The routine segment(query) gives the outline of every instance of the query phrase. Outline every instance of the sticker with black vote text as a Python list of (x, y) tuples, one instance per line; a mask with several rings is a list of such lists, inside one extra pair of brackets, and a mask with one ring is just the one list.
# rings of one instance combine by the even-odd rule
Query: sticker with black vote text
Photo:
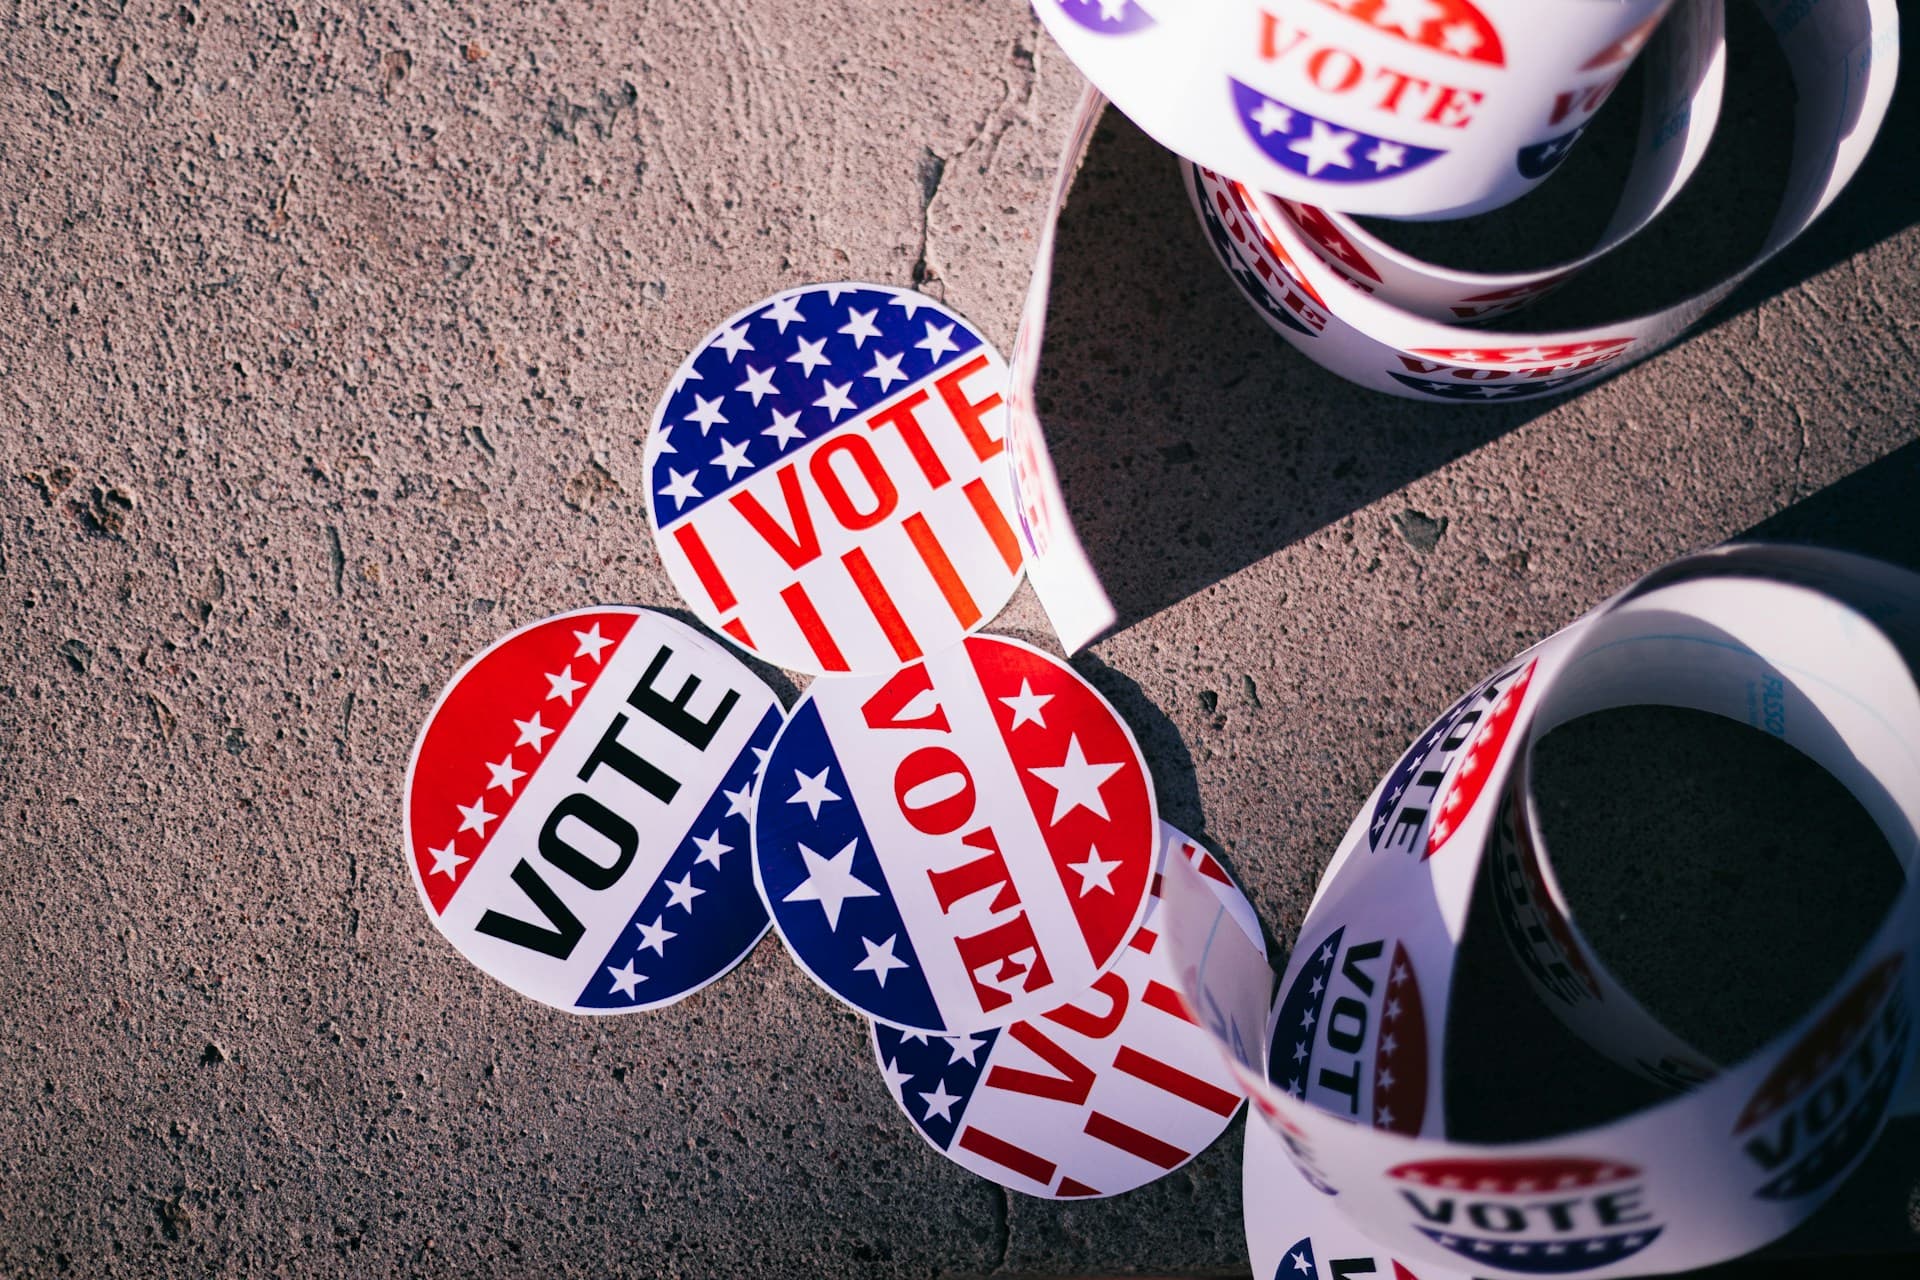
[(750, 814), (759, 767), (784, 718), (774, 692), (725, 648), (669, 616), (638, 608), (605, 605), (552, 617), (505, 636), (469, 663), (442, 693), (414, 749), (406, 784), (405, 845), (421, 900), (440, 932), (476, 966), (525, 995), (566, 1011), (593, 1014), (627, 1012), (669, 1005), (715, 980), (747, 955), (769, 925), (752, 876)]

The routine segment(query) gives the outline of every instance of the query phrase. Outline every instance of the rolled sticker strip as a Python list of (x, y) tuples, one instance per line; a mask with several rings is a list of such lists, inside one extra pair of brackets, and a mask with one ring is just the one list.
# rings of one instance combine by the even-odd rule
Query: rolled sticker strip
[(1129, 729), (1100, 694), (1060, 661), (1015, 640), (979, 635), (884, 677), (822, 677), (797, 705), (773, 747), (754, 821), (754, 872), (780, 935), (802, 968), (834, 995), (870, 1017), (907, 1030), (946, 1035), (979, 1031), (1044, 1014), (1089, 987), (1119, 961), (1147, 905), (1158, 854), (1152, 783)]
[(644, 609), (606, 605), (556, 616), (513, 632), (470, 661), (444, 690), (416, 743), (407, 774), (404, 844), (422, 902), (439, 931), (476, 966), (525, 995), (576, 1014), (632, 1012), (672, 1004), (718, 978), (742, 960), (767, 930), (768, 919), (752, 880), (749, 816), (758, 767), (784, 717), (775, 694), (727, 650), (670, 617)]
[[(1913, 1060), (1920, 852), (1920, 578), (1848, 555), (1774, 548), (1736, 548), (1690, 558), (1655, 574), (1501, 669), (1446, 712), (1382, 782), (1345, 837), (1319, 887), (1278, 990), (1257, 952), (1237, 945), (1201, 879), (1170, 863), (1161, 902), (1188, 996), (1301, 1175), (1250, 1190), (1249, 1211), (1313, 1224), (1323, 1194), (1381, 1254), (1491, 1276), (1620, 1276), (1686, 1270), (1726, 1260), (1773, 1240), (1810, 1215), (1870, 1146)], [(1457, 945), (1483, 857), (1498, 858), (1526, 802), (1524, 761), (1543, 734), (1580, 714), (1636, 704), (1675, 705), (1752, 722), (1826, 767), (1862, 804), (1894, 848), (1910, 883), (1834, 990), (1794, 1026), (1741, 1063), (1703, 1066), (1704, 1080), (1667, 1101), (1611, 1123), (1543, 1140), (1487, 1146), (1447, 1137), (1440, 1068)], [(1550, 987), (1573, 993), (1615, 990), (1550, 876), (1550, 853), (1527, 825), (1539, 879), (1526, 927)], [(1608, 1034), (1599, 1020), (1567, 1019), (1582, 1034)]]
[[(1644, 97), (1634, 154), (1611, 220), (1588, 251), (1574, 259), (1531, 270), (1496, 273), (1469, 272), (1427, 263), (1390, 245), (1340, 210), (1282, 200), (1281, 204), (1318, 257), (1359, 290), (1416, 315), (1451, 323), (1487, 321), (1514, 311), (1558, 288), (1645, 228), (1683, 189), (1704, 157), (1721, 112), (1725, 80), (1724, 6), (1721, 0), (1680, 0), (1658, 29), (1644, 56)], [(1528, 167), (1545, 173), (1565, 159), (1583, 126), (1530, 152)], [(1237, 199), (1251, 204), (1243, 184)]]
[[(1157, 889), (1121, 960), (1082, 995), (1038, 1018), (975, 1034), (941, 1038), (873, 1023), (876, 1060), (896, 1102), (927, 1143), (964, 1168), (1014, 1190), (1044, 1198), (1097, 1198), (1131, 1190), (1182, 1166), (1217, 1139), (1239, 1109), (1244, 1097), (1210, 1041), (1184, 1008), (1156, 915)], [(1252, 908), (1217, 861), (1180, 832), (1161, 823), (1162, 860), (1183, 858), (1198, 868), (1230, 919), (1253, 945), (1265, 947)]]
[(645, 451), (650, 517), (656, 545), (675, 585), (700, 618), (744, 649), (783, 667), (812, 673), (887, 671), (952, 643), (990, 618), (1015, 590), (1022, 568), (1003, 453), (1006, 366), (967, 321), (925, 295), (881, 285), (835, 284), (798, 289), (746, 308), (717, 327), (683, 363), (656, 409)]
[(1462, 216), (1508, 203), (1549, 174), (1611, 92), (1667, 8), (1668, 0), (1623, 0), (1605, 5), (1566, 0), (1232, 0), (1206, 5), (1144, 0), (1033, 0), (1042, 23), (1085, 75), (1145, 132), (1181, 156), (1285, 198), (1356, 212), (1406, 217)]
[[(1242, 288), (1307, 295), (1325, 316), (1319, 325), (1275, 322), (1276, 332), (1315, 362), (1360, 385), (1410, 398), (1447, 403), (1487, 402), (1563, 393), (1611, 375), (1671, 344), (1751, 274), (1800, 235), (1856, 172), (1886, 112), (1897, 70), (1898, 20), (1891, 0), (1832, 0), (1810, 9), (1796, 5), (1765, 5), (1795, 78), (1796, 114), (1788, 181), (1773, 224), (1754, 259), (1722, 281), (1667, 308), (1605, 325), (1558, 332), (1464, 330), (1418, 313), (1354, 283), (1347, 272), (1330, 265), (1315, 244), (1324, 237), (1312, 216), (1257, 190), (1248, 194), (1253, 237), (1272, 257), (1286, 283), (1271, 282), (1254, 269), (1255, 250), (1209, 235)], [(1217, 193), (1226, 181), (1203, 167), (1187, 166), (1188, 189), (1204, 222), (1216, 215)], [(1272, 321), (1273, 304), (1254, 299)]]
[[(1428, 266), (1362, 239), (1357, 226), (1319, 207), (1284, 199), (1198, 163), (1182, 162), (1186, 181), (1209, 241), (1236, 285), (1284, 339), (1323, 366), (1364, 386), (1406, 397), (1456, 405), (1569, 392), (1618, 371), (1671, 343), (1809, 225), (1856, 172), (1885, 116), (1898, 63), (1898, 21), (1891, 0), (1826, 0), (1817, 6), (1767, 0), (1762, 4), (1795, 76), (1796, 114), (1787, 190), (1757, 258), (1733, 276), (1667, 309), (1616, 324), (1560, 333), (1463, 329), (1428, 316), (1473, 320), (1498, 315), (1564, 281), (1567, 271), (1480, 278)], [(1035, 393), (1048, 306), (1057, 226), (1067, 193), (1106, 99), (1090, 88), (1070, 119), (1012, 358), (1008, 451), (1028, 575), (1064, 648), (1073, 653), (1114, 624), (1117, 614), (1075, 530), (1038, 415)], [(1659, 81), (1672, 95), (1689, 82), (1694, 86), (1684, 122), (1657, 113), (1651, 140), (1644, 124), (1636, 177), (1620, 208), (1637, 211), (1662, 203), (1671, 184), (1690, 170), (1707, 131), (1693, 116), (1719, 99), (1719, 27), (1709, 7), (1683, 7)], [(1083, 7), (1061, 21), (1039, 0), (1050, 29), (1101, 21)], [(1181, 81), (1177, 59), (1155, 72), (1165, 84)], [(1313, 9), (1324, 0), (1302, 0), (1287, 11)], [(1662, 147), (1659, 137), (1673, 127), (1681, 133)], [(1603, 242), (1621, 231), (1621, 214)], [(1101, 36), (1112, 45), (1134, 37)]]

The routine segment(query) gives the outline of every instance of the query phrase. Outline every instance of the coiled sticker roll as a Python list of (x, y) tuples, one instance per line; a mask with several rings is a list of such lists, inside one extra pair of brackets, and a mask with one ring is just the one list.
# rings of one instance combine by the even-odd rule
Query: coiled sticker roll
[[(1681, 192), (1698, 168), (1719, 121), (1725, 89), (1725, 11), (1721, 0), (1682, 0), (1660, 26), (1644, 57), (1645, 92), (1632, 158), (1611, 219), (1586, 252), (1573, 259), (1530, 270), (1490, 273), (1465, 271), (1427, 263), (1383, 241), (1339, 208), (1282, 199), (1278, 202), (1318, 258), (1358, 290), (1411, 313), (1446, 323), (1481, 322), (1511, 313), (1566, 283), (1647, 226)], [(1233, 206), (1200, 213), (1218, 254), (1231, 271), (1230, 248), (1217, 242), (1220, 223), (1252, 254), (1251, 266), (1270, 285), (1278, 269), (1271, 249), (1261, 240), (1263, 215), (1252, 211), (1251, 187), (1227, 180), (1224, 184)], [(1572, 150), (1569, 138), (1551, 156), (1554, 167)]]
[[(1443, 273), (1403, 268), (1398, 287), (1386, 287), (1385, 272), (1352, 239), (1332, 218), (1247, 187), (1233, 194), (1250, 234), (1224, 240), (1209, 226), (1210, 240), (1230, 272), (1283, 337), (1315, 362), (1363, 386), (1413, 398), (1452, 403), (1528, 398), (1572, 390), (1618, 371), (1670, 344), (1811, 223), (1858, 169), (1890, 100), (1897, 60), (1897, 18), (1890, 0), (1828, 0), (1820, 6), (1764, 5), (1793, 74), (1797, 98), (1788, 180), (1776, 216), (1757, 255), (1740, 269), (1696, 294), (1655, 312), (1567, 332), (1463, 330), (1449, 320), (1485, 318), (1478, 306), (1522, 301), (1569, 277), (1565, 269), (1448, 298), (1446, 289), (1422, 290), (1421, 277), (1437, 284)], [(1216, 221), (1229, 180), (1203, 166), (1189, 165), (1187, 183), (1203, 222)], [(1627, 207), (1644, 203), (1630, 180)], [(1293, 300), (1297, 294), (1313, 301), (1313, 314)]]
[[(1085, 93), (1070, 123), (1010, 366), (1008, 449), (1028, 575), (1063, 644), (1071, 653), (1114, 624), (1116, 612), (1075, 532), (1037, 412), (1035, 393), (1049, 300), (1057, 219), (1109, 89), (1122, 109), (1183, 156), (1182, 169), (1207, 237), (1237, 286), (1283, 338), (1315, 362), (1369, 389), (1442, 404), (1486, 403), (1570, 392), (1621, 370), (1669, 345), (1806, 229), (1857, 171), (1885, 115), (1898, 65), (1898, 18), (1891, 0), (1759, 0), (1792, 72), (1796, 104), (1785, 188), (1770, 228), (1754, 259), (1712, 286), (1652, 313), (1570, 331), (1467, 328), (1464, 324), (1502, 317), (1569, 280), (1651, 220), (1695, 170), (1719, 110), (1724, 73), (1721, 0), (1693, 0), (1674, 6), (1649, 55), (1646, 103), (1636, 152), (1613, 219), (1587, 255), (1535, 271), (1488, 275), (1433, 266), (1383, 244), (1346, 215), (1383, 208), (1350, 195), (1443, 172), (1441, 161), (1379, 184), (1322, 182), (1311, 191), (1251, 159), (1239, 141), (1220, 145), (1216, 132), (1246, 129), (1231, 119), (1205, 130), (1194, 124), (1209, 112), (1196, 66), (1224, 75), (1197, 28), (1217, 26), (1229, 10), (1243, 26), (1299, 17), (1374, 27), (1395, 25), (1389, 15), (1448, 8), (1453, 0), (1353, 0), (1219, 6), (1194, 19), (1154, 13), (1152, 5), (1036, 0), (1042, 19), (1098, 87)], [(1573, 32), (1542, 17), (1548, 11), (1623, 14), (1631, 5), (1540, 5), (1514, 9), (1512, 21), (1532, 34), (1509, 36), (1504, 8), (1497, 23), (1504, 51)], [(1138, 55), (1162, 29), (1185, 32), (1150, 60)], [(1618, 35), (1627, 50), (1657, 30), (1643, 19)], [(1559, 89), (1541, 97), (1499, 97), (1551, 108)], [(1441, 29), (1424, 22), (1420, 41)]]
[[(1920, 578), (1854, 556), (1751, 546), (1696, 556), (1661, 570), (1492, 674), (1439, 718), (1376, 788), (1328, 866), (1277, 990), (1266, 965), (1182, 865), (1167, 866), (1161, 903), (1189, 1002), (1220, 1045), (1299, 1176), (1250, 1182), (1248, 1212), (1272, 1220), (1287, 1240), (1312, 1236), (1332, 1206), (1375, 1253), (1487, 1276), (1630, 1276), (1707, 1266), (1765, 1245), (1807, 1217), (1869, 1148), (1913, 1061), (1919, 897), (1911, 885), (1920, 854)], [(1890, 843), (1909, 882), (1838, 983), (1798, 1023), (1737, 1064), (1713, 1064), (1628, 1001), (1582, 936), (1576, 912), (1560, 891), (1530, 802), (1527, 759), (1546, 732), (1581, 715), (1635, 704), (1684, 707), (1754, 724), (1825, 767), (1858, 801)], [(1494, 1146), (1451, 1139), (1442, 1103), (1446, 1019), (1469, 900), (1485, 859), (1516, 912), (1504, 925), (1519, 962), (1573, 1029), (1603, 1051), (1634, 1061), (1665, 1051), (1685, 1057), (1685, 1071), (1641, 1070), (1679, 1090), (1668, 1100), (1613, 1122), (1545, 1139)]]
[(1501, 205), (1523, 194), (1550, 172), (1608, 96), (1668, 6), (1670, 0), (1626, 0), (1605, 4), (1558, 0), (1237, 0), (1208, 6), (1135, 0), (1034, 0), (1041, 21), (1088, 78), (1156, 140), (1185, 157), (1287, 197), (1359, 212), (1405, 216), (1461, 216)]

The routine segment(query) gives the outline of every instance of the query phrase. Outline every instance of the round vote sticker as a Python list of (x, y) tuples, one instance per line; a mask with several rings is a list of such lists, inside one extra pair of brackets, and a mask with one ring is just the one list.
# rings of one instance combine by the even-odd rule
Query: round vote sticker
[(784, 719), (777, 697), (735, 655), (678, 621), (648, 610), (610, 605), (559, 615), (509, 634), (470, 662), (446, 688), (421, 734), (408, 770), (404, 837), (417, 888), (438, 929), (476, 966), (523, 994), (572, 1013), (618, 1013), (669, 1005), (718, 978), (746, 956), (769, 925), (750, 870), (750, 813), (759, 764)]
[(782, 938), (803, 968), (836, 996), (872, 1018), (910, 1030), (956, 1035), (1038, 1016), (1081, 994), (1117, 962), (1147, 906), (1158, 851), (1153, 791), (1134, 738), (1112, 708), (1068, 666), (1024, 643), (978, 635), (886, 676), (823, 678), (813, 683), (774, 744), (754, 810), (754, 870)]
[[(925, 1141), (978, 1176), (1028, 1194), (1048, 1198), (1092, 1198), (1126, 1192), (1180, 1167), (1220, 1136), (1244, 1098), (1213, 1040), (1193, 1022), (1180, 996), (1170, 948), (1160, 935), (1158, 876), (1145, 919), (1132, 935), (1120, 960), (1087, 991), (1036, 1019), (971, 1034), (942, 1037), (872, 1024), (877, 1060), (890, 1092)], [(1254, 912), (1219, 863), (1177, 831), (1162, 823), (1163, 856), (1189, 858), (1239, 927), (1264, 947)]]
[(889, 671), (950, 645), (999, 611), (1023, 570), (1004, 451), (1006, 365), (966, 320), (919, 293), (877, 285), (835, 284), (797, 289), (743, 310), (719, 326), (683, 363), (654, 414), (645, 454), (650, 517), (657, 547), (677, 588), (701, 619), (746, 649), (784, 668), (817, 673)]

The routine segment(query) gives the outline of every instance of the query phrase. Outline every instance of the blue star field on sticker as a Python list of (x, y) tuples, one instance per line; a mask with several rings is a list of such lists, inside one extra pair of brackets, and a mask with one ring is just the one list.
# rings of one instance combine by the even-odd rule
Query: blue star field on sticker
[(1311, 1078), (1312, 1055), (1315, 1039), (1313, 1029), (1321, 1014), (1335, 959), (1339, 954), (1344, 931), (1344, 926), (1328, 936), (1295, 978), (1272, 1024), (1268, 1071), (1270, 1080), (1296, 1099), (1304, 1099), (1306, 1084)]
[(1544, 178), (1562, 163), (1586, 128), (1584, 124), (1566, 133), (1523, 148), (1516, 154), (1516, 166), (1522, 177), (1531, 180)]
[(1250, 140), (1272, 161), (1293, 172), (1318, 181), (1349, 183), (1377, 181), (1412, 172), (1448, 153), (1441, 150), (1417, 146), (1342, 127), (1299, 108), (1281, 102), (1229, 76), (1229, 82), (1239, 118)]
[(1567, 390), (1593, 379), (1597, 371), (1590, 369), (1557, 378), (1515, 378), (1487, 381), (1425, 378), (1396, 371), (1388, 371), (1391, 377), (1406, 386), (1436, 398), (1469, 402), (1532, 398)]
[(872, 1025), (877, 1053), (887, 1085), (917, 1128), (939, 1149), (947, 1150), (958, 1132), (1000, 1031), (993, 1030), (952, 1037), (932, 1036), (877, 1023)]
[(1311, 1237), (1304, 1237), (1288, 1250), (1270, 1280), (1320, 1280)]
[(765, 932), (768, 920), (753, 883), (749, 818), (756, 775), (782, 722), (778, 708), (768, 711), (620, 934), (575, 1002), (580, 1008), (616, 1011), (640, 1003), (655, 1004), (699, 987), (736, 962)]
[(656, 427), (649, 480), (655, 518), (662, 528), (669, 527), (753, 475), (885, 401), (904, 383), (916, 381), (955, 363), (982, 346), (982, 339), (951, 313), (919, 294), (837, 283), (794, 290), (723, 327), (681, 368)]
[(1418, 1230), (1436, 1243), (1473, 1262), (1485, 1262), (1510, 1270), (1535, 1274), (1552, 1275), (1586, 1271), (1614, 1264), (1642, 1250), (1662, 1233), (1662, 1227), (1551, 1241), (1488, 1238), (1418, 1226)]

